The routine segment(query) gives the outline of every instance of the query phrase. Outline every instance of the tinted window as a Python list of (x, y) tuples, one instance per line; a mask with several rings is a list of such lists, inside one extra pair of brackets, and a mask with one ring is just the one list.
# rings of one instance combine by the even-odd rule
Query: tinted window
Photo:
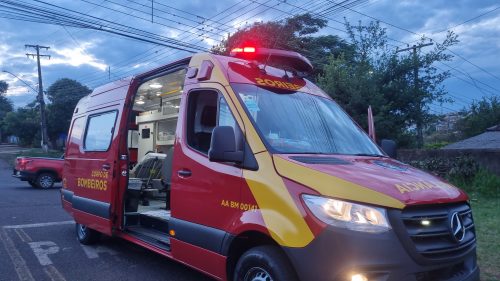
[(150, 128), (146, 128), (148, 129), (142, 129), (142, 134), (141, 132), (142, 139), (149, 139), (150, 137)]
[(86, 150), (95, 151), (105, 151), (109, 148), (114, 130), (114, 126), (117, 114), (116, 110), (111, 112), (103, 113), (104, 114), (94, 115), (89, 117), (87, 125), (87, 129), (84, 142), (84, 146)]

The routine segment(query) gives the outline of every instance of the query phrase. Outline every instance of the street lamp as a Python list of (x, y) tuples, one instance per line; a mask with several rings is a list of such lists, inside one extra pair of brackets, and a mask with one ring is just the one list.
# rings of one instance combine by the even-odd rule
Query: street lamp
[(38, 93), (37, 99), (40, 104), (41, 131), (42, 139), (42, 149), (47, 152), (48, 148), (47, 146), (48, 142), (48, 138), (46, 122), (45, 110), (45, 102), (44, 102), (42, 90), (37, 90), (25, 81), (16, 75), (8, 71), (4, 70), (1, 71), (9, 74), (17, 78), (35, 92)]

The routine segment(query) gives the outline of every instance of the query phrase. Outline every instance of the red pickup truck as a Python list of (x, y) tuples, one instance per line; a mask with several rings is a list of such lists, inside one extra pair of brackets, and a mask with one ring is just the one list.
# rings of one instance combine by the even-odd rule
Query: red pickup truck
[(16, 161), (12, 176), (18, 178), (22, 181), (28, 181), (29, 184), (34, 187), (45, 189), (51, 188), (55, 182), (60, 182), (62, 179), (62, 175), (64, 160), (63, 158), (28, 157), (16, 157)]

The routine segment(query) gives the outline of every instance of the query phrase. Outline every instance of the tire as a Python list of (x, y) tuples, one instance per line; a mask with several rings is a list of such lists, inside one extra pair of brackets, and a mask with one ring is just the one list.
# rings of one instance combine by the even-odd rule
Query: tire
[(100, 233), (92, 229), (91, 229), (84, 225), (76, 223), (76, 233), (78, 241), (82, 244), (86, 245), (90, 245), (95, 243), (99, 240), (100, 236)]
[(33, 187), (38, 188), (38, 187), (35, 181), (33, 181), (31, 180), (27, 182)]
[(50, 173), (43, 173), (39, 174), (35, 182), (37, 187), (43, 189), (47, 189), (52, 188), (55, 182), (55, 177)]
[(242, 255), (238, 261), (234, 273), (233, 281), (298, 281), (297, 277), (292, 267), (287, 258), (280, 250), (280, 249), (274, 246), (259, 246), (249, 250)]

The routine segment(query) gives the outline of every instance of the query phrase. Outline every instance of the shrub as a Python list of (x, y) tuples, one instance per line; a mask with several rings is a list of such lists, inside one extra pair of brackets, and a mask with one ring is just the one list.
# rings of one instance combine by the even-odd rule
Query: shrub
[(475, 160), (468, 156), (459, 156), (461, 157), (449, 158), (431, 158), (423, 160), (410, 162), (410, 165), (427, 171), (441, 177), (448, 178), (460, 178), (464, 180), (469, 180), (473, 178), (479, 169), (479, 167)]
[(439, 176), (447, 179), (454, 185), (463, 189), (472, 196), (478, 195), (492, 197), (500, 197), (500, 177), (479, 166), (475, 160), (468, 156), (462, 156), (448, 159), (444, 158), (430, 158), (425, 160), (409, 162), (413, 166), (422, 169)]

